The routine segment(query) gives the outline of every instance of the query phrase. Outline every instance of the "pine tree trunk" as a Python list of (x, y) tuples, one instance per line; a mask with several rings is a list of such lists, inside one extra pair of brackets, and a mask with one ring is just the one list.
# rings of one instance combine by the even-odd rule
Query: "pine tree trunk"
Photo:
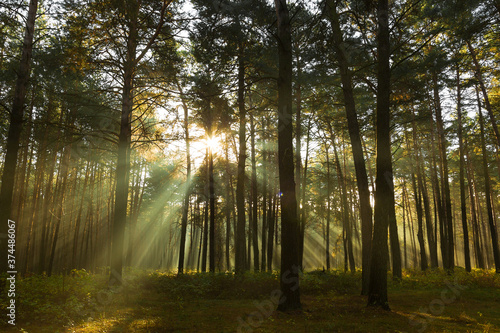
[(467, 217), (466, 198), (465, 181), (464, 172), (465, 166), (463, 142), (462, 116), (461, 103), (460, 71), (458, 64), (456, 69), (457, 77), (457, 113), (458, 123), (459, 155), (459, 171), (460, 193), (461, 214), (462, 224), (464, 243), (464, 255), (465, 267), (467, 272), (471, 272), (471, 263), (470, 258), (469, 239)]
[(420, 266), (422, 271), (427, 270), (428, 266), (423, 233), (422, 209), (422, 205), (421, 194), (416, 184), (415, 178), (415, 174), (412, 172), (412, 182), (414, 193), (416, 209), (417, 214), (418, 228), (417, 237), (419, 242), (420, 248)]
[(345, 257), (347, 258), (346, 263), (348, 261), (351, 272), (355, 272), (355, 267), (354, 258), (352, 250), (352, 240), (351, 225), (350, 220), (346, 186), (344, 177), (336, 148), (335, 140), (333, 136), (333, 132), (331, 126), (329, 129), (332, 136), (332, 145), (334, 149), (335, 161), (337, 176), (339, 185), (341, 192), (341, 198), (343, 221), (343, 227), (345, 231)]
[(402, 209), (403, 215), (402, 213), (403, 225), (403, 238), (404, 248), (403, 246), (404, 254), (404, 268), (408, 270), (407, 261), (407, 250), (406, 229), (406, 182), (407, 181), (403, 180), (403, 185), (402, 192), (403, 190), (402, 197), (402, 204), (401, 202)]
[(126, 57), (123, 69), (122, 109), (121, 111), (120, 128), (118, 140), (118, 153), (115, 177), (116, 185), (115, 193), (114, 212), (112, 227), (112, 237), (110, 274), (109, 285), (122, 285), (122, 273), (125, 229), (127, 217), (127, 209), (129, 182), (130, 160), (131, 120), (134, 101), (133, 100), (133, 90), (134, 86), (133, 79), (136, 62), (136, 53), (138, 33), (137, 30), (137, 23), (139, 8), (139, 3), (133, 5), (130, 5), (126, 16), (129, 20)]
[(251, 176), (251, 190), (252, 212), (252, 228), (253, 232), (252, 236), (254, 271), (257, 272), (259, 271), (259, 259), (258, 234), (258, 197), (257, 178), (256, 163), (255, 140), (255, 128), (254, 119), (252, 114), (250, 114), (251, 138), (251, 167), (252, 171)]
[[(300, 78), (301, 74), (301, 64), (300, 60), (299, 51), (296, 51), (297, 73), (296, 103), (296, 126), (295, 149), (295, 179), (297, 203), (297, 216), (299, 220), (299, 230), (303, 231), (302, 220), (300, 219), (301, 213), (301, 187), (302, 183), (301, 178), (301, 147), (302, 125), (302, 111), (301, 107), (302, 102)], [(302, 268), (303, 256), (304, 240), (302, 232), (299, 239), (299, 261)]]
[[(186, 104), (182, 98), (182, 102), (184, 111), (184, 126), (186, 149), (186, 185), (184, 199), (184, 203), (181, 222), (181, 233), (179, 255), (178, 270), (178, 274), (183, 274), (184, 270), (186, 240), (188, 217), (190, 201), (191, 177), (191, 164), (190, 147), (189, 126), (188, 109)], [(176, 81), (178, 88), (182, 95), (182, 89), (178, 81)]]
[[(437, 227), (439, 224), (440, 245), (441, 253), (442, 257), (446, 251), (446, 247), (444, 229), (444, 208), (443, 206), (438, 174), (439, 173), (436, 158), (437, 153), (435, 148), (434, 127), (434, 121), (431, 116), (430, 122), (431, 126), (430, 131), (431, 143), (430, 141), (431, 146), (429, 150), (431, 151), (432, 158), (431, 169), (431, 180), (433, 188), (434, 213), (436, 222), (435, 225), (436, 230), (434, 234), (436, 235), (436, 253), (437, 251), (437, 237), (438, 239)], [(443, 267), (446, 267), (444, 261), (442, 261)]]
[(477, 216), (475, 198), (476, 198), (474, 190), (473, 181), (473, 176), (472, 165), (468, 150), (467, 138), (464, 138), (464, 147), (467, 165), (466, 167), (468, 188), (469, 192), (471, 221), (473, 233), (473, 239), (474, 247), (476, 262), (476, 267), (481, 269), (485, 268), (484, 258), (480, 241), (480, 231), (479, 224), (477, 220)]
[[(226, 248), (225, 252), (226, 256), (226, 269), (229, 273), (231, 271), (230, 250), (231, 228), (231, 211), (232, 211), (231, 207), (233, 203), (231, 199), (231, 177), (229, 169), (229, 146), (227, 143), (225, 146), (225, 161), (226, 183), (226, 213), (225, 211), (226, 217)], [(227, 134), (226, 135), (226, 142), (229, 142)]]
[(209, 200), (208, 198), (205, 202), (204, 209), (203, 227), (202, 240), (202, 248), (201, 263), (202, 261), (201, 267), (201, 271), (206, 273), (207, 267), (208, 238), (209, 218)]
[(274, 192), (273, 192), (271, 197), (269, 201), (268, 222), (268, 232), (267, 255), (267, 270), (272, 273), (272, 265), (274, 246), (274, 238), (275, 216), (274, 212), (275, 210), (274, 208), (276, 204), (276, 196)]
[(334, 36), (334, 46), (340, 71), (346, 113), (356, 174), (358, 189), (361, 222), (362, 244), (362, 295), (367, 295), (369, 280), (370, 255), (372, 236), (372, 208), (370, 204), (370, 194), (367, 173), (363, 153), (360, 130), (357, 118), (352, 81), (352, 74), (350, 70), (339, 20), (334, 1), (330, 0), (328, 3), (328, 14)]
[(474, 64), (475, 70), (475, 75), (480, 87), (483, 96), (486, 109), (489, 116), (492, 127), (495, 134), (496, 142), (498, 147), (500, 147), (500, 134), (497, 126), (492, 107), (491, 106), (482, 75), (482, 70), (476, 56), (476, 53), (470, 41), (471, 40), (466, 40), (467, 46), (471, 55)]
[(243, 47), (241, 44), (239, 47), (238, 74), (238, 99), (239, 121), (239, 151), (237, 173), (236, 196), (237, 220), (235, 244), (235, 272), (238, 274), (243, 273), (246, 269), (246, 265), (245, 261), (246, 253), (245, 244), (246, 246), (245, 233), (246, 215), (245, 208), (245, 172), (246, 150), (246, 112), (244, 98), (245, 70), (243, 56)]
[(449, 184), (449, 177), (447, 155), (447, 142), (446, 142), (440, 102), (439, 91), (436, 71), (434, 70), (432, 74), (434, 95), (437, 129), (440, 152), (441, 170), (442, 198), (444, 218), (443, 231), (443, 236), (441, 240), (444, 244), (443, 251), (443, 267), (446, 269), (453, 270), (454, 266), (454, 252), (453, 229), (453, 219), (451, 205), (451, 198)]
[(47, 275), (51, 277), (55, 257), (55, 253), (58, 239), (61, 222), (63, 218), (63, 208), (65, 204), (67, 182), (69, 167), (71, 156), (71, 145), (67, 145), (64, 150), (61, 164), (61, 184), (59, 192), (60, 192), (58, 208), (55, 214), (56, 219), (57, 219), (51, 244), (51, 248), (49, 262), (47, 271)]
[[(30, 75), (30, 69), (32, 54), (33, 40), (38, 2), (37, 0), (30, 0), (22, 49), (21, 59), (17, 73), (17, 79), (15, 88), (9, 127), (7, 138), (5, 158), (3, 169), (1, 186), (0, 191), (0, 251), (1, 255), (0, 264), (0, 274), (9, 271), (14, 271), (16, 267), (7, 265), (8, 253), (8, 231), (9, 225), (8, 221), (11, 216), (15, 177), (17, 165), (17, 157), (23, 124), (24, 108), (27, 87)], [(4, 286), (5, 278), (0, 283), (0, 290)]]
[[(261, 271), (266, 271), (267, 262), (266, 264), (267, 255), (266, 248), (267, 250), (268, 217), (267, 213), (268, 191), (267, 157), (267, 153), (265, 149), (266, 142), (263, 138), (262, 143), (262, 158), (263, 160), (262, 165), (263, 183), (263, 187), (262, 194), (263, 192), (262, 207), (262, 222), (261, 245)], [(265, 132), (266, 128), (262, 131)]]
[(327, 173), (327, 205), (325, 235), (325, 247), (326, 269), (330, 271), (330, 257), (331, 259), (330, 250), (330, 233), (331, 201), (330, 197), (331, 193), (331, 189), (330, 170), (330, 164), (328, 146), (328, 142), (325, 142), (325, 150)]
[(301, 308), (299, 285), (299, 273), (301, 269), (299, 259), (300, 228), (297, 213), (297, 204), (295, 188), (293, 145), (292, 102), (292, 61), (291, 28), (288, 9), (285, 0), (275, 0), (278, 30), (278, 50), (279, 66), (278, 89), (278, 156), (279, 178), (281, 197), (281, 255), (280, 284), (282, 295), (281, 301), (278, 306), (279, 311), (297, 310)]
[(303, 264), (303, 257), (305, 236), (305, 232), (307, 213), (307, 203), (306, 199), (307, 177), (309, 157), (309, 147), (311, 136), (310, 134), (312, 125), (311, 126), (312, 116), (311, 116), (308, 121), (306, 141), (306, 155), (304, 161), (303, 174), (302, 179), (302, 192), (301, 190), (302, 199), (301, 200), (302, 206), (300, 218), (300, 263)]
[(484, 126), (484, 122), (481, 109), (481, 103), (479, 97), (479, 92), (476, 90), (477, 94), (478, 108), (480, 128), (481, 138), (482, 157), (484, 178), (485, 178), (485, 197), (487, 209), (488, 221), (489, 226), (492, 245), (494, 264), (495, 262), (496, 273), (500, 273), (500, 255), (498, 241), (498, 236), (495, 224), (493, 217), (491, 189), (487, 157), (487, 153), (485, 141)]
[(377, 40), (378, 59), (377, 76), (378, 85), (377, 90), (376, 129), (377, 141), (375, 206), (370, 273), (370, 278), (368, 294), (368, 305), (379, 306), (385, 309), (389, 309), (387, 294), (387, 269), (388, 251), (387, 236), (391, 209), (390, 205), (393, 201), (394, 191), (392, 168), (391, 141), (390, 136), (390, 68), (389, 9), (388, 0), (379, 0), (377, 10), (378, 25)]
[[(215, 194), (214, 171), (214, 163), (213, 150), (210, 146), (209, 151), (209, 197), (210, 213), (209, 246), (209, 271), (213, 274), (215, 271), (215, 255), (216, 257), (215, 248)], [(212, 132), (209, 136), (212, 137)]]

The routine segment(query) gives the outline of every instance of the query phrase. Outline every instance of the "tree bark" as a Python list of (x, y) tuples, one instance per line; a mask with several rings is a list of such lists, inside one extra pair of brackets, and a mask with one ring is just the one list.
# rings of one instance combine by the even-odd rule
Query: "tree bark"
[(389, 9), (388, 0), (379, 0), (377, 10), (378, 25), (377, 40), (378, 57), (377, 76), (378, 88), (377, 86), (376, 130), (377, 142), (375, 207), (370, 274), (370, 279), (368, 295), (368, 305), (379, 306), (389, 311), (387, 292), (387, 270), (388, 250), (387, 237), (390, 214), (394, 193), (392, 167), (390, 128), (390, 67), (389, 63), (390, 55), (389, 22)]
[(470, 258), (469, 239), (468, 228), (467, 215), (466, 200), (465, 179), (464, 174), (465, 166), (463, 140), (462, 118), (461, 99), (460, 74), (460, 69), (457, 63), (456, 73), (457, 75), (456, 79), (457, 89), (457, 109), (459, 149), (459, 172), (460, 194), (461, 216), (463, 233), (464, 245), (464, 257), (465, 267), (467, 272), (471, 272), (471, 263)]
[(447, 145), (445, 135), (441, 109), (437, 76), (435, 68), (432, 73), (434, 97), (438, 138), (440, 151), (441, 171), (442, 203), (444, 206), (442, 210), (444, 215), (443, 222), (443, 236), (441, 241), (445, 245), (441, 247), (444, 251), (443, 256), (443, 267), (449, 270), (453, 270), (454, 266), (454, 252), (453, 229), (453, 220), (451, 204), (451, 198), (449, 184), (449, 175), (446, 149)]
[(351, 142), (351, 146), (355, 167), (358, 190), (360, 210), (362, 241), (362, 295), (367, 295), (368, 291), (369, 278), (370, 258), (372, 235), (372, 208), (370, 204), (370, 193), (368, 184), (368, 180), (361, 139), (361, 136), (357, 116), (352, 83), (352, 74), (349, 68), (349, 64), (341, 29), (335, 4), (333, 0), (327, 1), (328, 10), (328, 14), (334, 36), (334, 46), (340, 71), (348, 128)]
[[(184, 128), (186, 148), (186, 185), (184, 199), (184, 203), (181, 222), (181, 233), (179, 255), (178, 270), (178, 274), (183, 274), (184, 270), (186, 236), (187, 232), (188, 214), (189, 213), (191, 181), (191, 163), (190, 148), (189, 125), (189, 120), (188, 109), (187, 105), (181, 96), (182, 101), (182, 105), (184, 110)], [(176, 81), (179, 90), (182, 97), (182, 89), (178, 81)]]
[(251, 190), (252, 212), (252, 228), (253, 232), (252, 234), (253, 256), (253, 261), (254, 271), (257, 272), (259, 271), (259, 263), (260, 255), (259, 257), (258, 234), (258, 199), (257, 176), (256, 162), (255, 139), (255, 126), (254, 119), (252, 114), (250, 114), (251, 140), (251, 166), (252, 170), (251, 177)]
[[(33, 40), (38, 2), (37, 0), (31, 0), (29, 4), (21, 56), (14, 93), (14, 98), (11, 111), (9, 128), (7, 138), (6, 150), (0, 192), (0, 251), (1, 255), (0, 264), (0, 273), (16, 270), (15, 266), (8, 266), (8, 233), (9, 225), (8, 221), (11, 217), (14, 183), (17, 166), (17, 158), (20, 140), (23, 124), (24, 106), (30, 73), (31, 60), (32, 56)], [(5, 282), (3, 278), (0, 286), (1, 288)]]
[[(210, 217), (209, 240), (209, 271), (214, 274), (215, 271), (215, 255), (216, 257), (215, 248), (215, 195), (214, 172), (214, 163), (213, 148), (209, 146), (209, 165), (208, 169), (209, 175), (209, 195)], [(212, 138), (213, 133), (211, 128), (210, 133), (210, 138)]]
[(299, 259), (300, 228), (297, 213), (297, 199), (296, 201), (293, 155), (292, 95), (292, 53), (290, 20), (286, 0), (275, 0), (278, 30), (278, 48), (279, 66), (278, 89), (278, 154), (279, 178), (281, 197), (281, 259), (280, 284), (282, 296), (277, 310), (282, 311), (301, 309), (299, 283), (299, 273), (301, 269)]
[(328, 142), (325, 142), (326, 157), (327, 177), (327, 210), (325, 234), (325, 248), (326, 268), (329, 272), (330, 268), (330, 232), (331, 202), (330, 198), (331, 192), (330, 169), (329, 151), (328, 148)]
[(493, 256), (497, 275), (500, 272), (500, 255), (498, 241), (498, 236), (493, 216), (492, 203), (491, 189), (487, 157), (487, 153), (485, 141), (484, 128), (484, 122), (481, 109), (481, 103), (479, 97), (479, 93), (476, 89), (478, 105), (479, 118), (481, 137), (482, 159), (483, 165), (483, 169), (485, 181), (485, 197), (487, 209), (488, 221), (489, 226), (492, 244)]
[(418, 188), (416, 184), (415, 175), (416, 174), (412, 173), (412, 183), (414, 191), (416, 209), (417, 215), (418, 227), (417, 238), (419, 242), (420, 250), (420, 266), (422, 271), (427, 270), (428, 266), (423, 233), (423, 227), (422, 214), (423, 216), (422, 208), (422, 204), (421, 193)]
[(238, 274), (243, 273), (246, 269), (245, 259), (246, 255), (245, 244), (246, 246), (245, 235), (246, 214), (245, 209), (245, 172), (246, 150), (246, 112), (244, 98), (244, 87), (245, 73), (243, 55), (243, 47), (241, 44), (239, 47), (238, 74), (238, 99), (239, 121), (239, 151), (237, 173), (236, 196), (237, 220), (235, 246), (236, 255), (235, 258), (235, 272)]
[(484, 258), (480, 241), (480, 231), (479, 224), (477, 220), (477, 216), (475, 198), (476, 198), (474, 190), (473, 181), (473, 176), (472, 165), (468, 150), (467, 136), (464, 139), (464, 147), (466, 159), (466, 167), (468, 188), (469, 192), (471, 221), (473, 234), (474, 252), (475, 250), (476, 267), (481, 269), (485, 268)]
[(123, 253), (125, 228), (127, 217), (127, 209), (129, 182), (130, 161), (131, 119), (133, 108), (134, 73), (136, 62), (136, 54), (138, 34), (137, 24), (139, 8), (139, 3), (127, 5), (128, 32), (126, 56), (123, 69), (122, 108), (120, 122), (120, 129), (118, 141), (118, 153), (116, 171), (116, 181), (114, 213), (112, 229), (111, 266), (109, 285), (122, 285), (122, 280)]
[(495, 134), (496, 142), (498, 147), (500, 147), (500, 134), (497, 126), (492, 107), (491, 106), (482, 75), (482, 70), (480, 65), (477, 59), (476, 53), (470, 41), (471, 40), (466, 40), (467, 46), (471, 55), (474, 64), (475, 70), (475, 75), (480, 87), (484, 99), (485, 107), (488, 113), (493, 130)]

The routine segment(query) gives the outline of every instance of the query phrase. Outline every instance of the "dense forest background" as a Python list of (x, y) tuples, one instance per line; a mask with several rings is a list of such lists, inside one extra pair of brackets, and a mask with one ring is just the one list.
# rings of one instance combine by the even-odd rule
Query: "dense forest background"
[[(280, 269), (282, 218), (278, 152), (279, 123), (293, 127), (293, 175), (299, 232), (298, 253), (303, 270), (339, 268), (353, 271), (369, 264), (375, 190), (377, 141), (376, 120), (379, 55), (376, 4), (371, 1), (294, 1), (289, 4), (293, 79), (290, 118), (280, 119), (278, 112), (278, 24), (274, 5), (263, 0), (171, 1), (16, 1), (2, 0), (0, 10), (0, 164), (2, 171), (2, 229), (8, 217), (16, 222), (16, 266), (20, 274), (37, 273), (55, 274), (83, 268), (92, 272), (131, 266), (176, 271), (260, 271)], [(394, 193), (389, 222), (389, 266), (396, 275), (404, 268), (495, 268), (499, 272), (498, 223), (500, 216), (500, 136), (497, 122), (500, 117), (500, 5), (497, 0), (451, 1), (418, 0), (404, 1), (393, 0), (388, 17), (390, 41), (390, 146), (392, 157), (391, 189)], [(17, 132), (18, 148), (14, 157), (7, 156)], [(6, 206), (10, 183), (12, 203)]]

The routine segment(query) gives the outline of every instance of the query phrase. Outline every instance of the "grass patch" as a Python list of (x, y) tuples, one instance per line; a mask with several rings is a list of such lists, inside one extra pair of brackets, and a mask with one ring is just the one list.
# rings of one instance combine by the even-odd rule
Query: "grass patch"
[[(306, 332), (500, 332), (500, 277), (492, 271), (476, 270), (469, 274), (458, 268), (452, 276), (440, 270), (424, 272), (406, 270), (402, 281), (393, 281), (389, 278), (389, 301), (392, 311), (386, 311), (366, 306), (366, 297), (359, 295), (361, 272), (352, 273), (315, 271), (301, 275), (301, 289), (303, 310), (295, 313), (276, 313), (273, 292), (279, 290), (279, 272), (265, 273), (248, 273), (240, 278), (228, 273), (204, 274), (187, 273), (181, 276), (157, 271), (127, 271), (123, 287), (109, 290), (106, 285), (107, 277), (99, 274), (95, 275), (82, 271), (75, 271), (65, 276), (30, 276), (17, 280), (16, 327), (4, 326), (1, 330), (7, 332), (233, 332)], [(1, 312), (6, 312), (6, 299), (2, 298)]]

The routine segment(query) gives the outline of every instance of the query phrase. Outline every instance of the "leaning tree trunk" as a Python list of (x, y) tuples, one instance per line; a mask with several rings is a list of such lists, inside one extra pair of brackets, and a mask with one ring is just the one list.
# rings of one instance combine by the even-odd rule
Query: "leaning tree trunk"
[(499, 148), (500, 146), (500, 134), (496, 122), (494, 115), (493, 110), (490, 103), (488, 94), (486, 90), (486, 87), (483, 80), (481, 66), (477, 60), (476, 53), (472, 45), (468, 39), (466, 42), (474, 64), (475, 68), (475, 75), (480, 87), (483, 96), (486, 109), (489, 116), (492, 127), (495, 134), (496, 142)]
[(282, 298), (277, 310), (283, 311), (301, 309), (299, 286), (299, 273), (301, 269), (299, 258), (299, 246), (300, 230), (298, 221), (293, 158), (292, 92), (292, 61), (291, 28), (288, 9), (285, 0), (275, 0), (278, 30), (278, 48), (279, 66), (278, 89), (278, 154), (279, 178), (281, 197), (281, 262), (280, 283)]
[(362, 244), (362, 295), (367, 295), (369, 280), (370, 257), (372, 230), (372, 208), (370, 204), (370, 194), (365, 162), (363, 155), (363, 151), (359, 126), (357, 117), (352, 82), (352, 75), (349, 66), (339, 20), (334, 1), (330, 0), (328, 3), (328, 13), (334, 36), (334, 46), (340, 71), (345, 107), (354, 162), (358, 189), (361, 222)]
[(377, 39), (378, 59), (377, 78), (378, 84), (377, 91), (376, 128), (377, 142), (375, 207), (374, 220), (374, 229), (372, 245), (372, 250), (368, 296), (368, 305), (379, 306), (385, 309), (389, 309), (387, 294), (387, 272), (388, 248), (387, 239), (391, 208), (390, 206), (394, 196), (390, 131), (390, 67), (389, 63), (390, 55), (389, 22), (389, 9), (388, 0), (379, 0), (377, 9), (378, 25)]
[[(8, 237), (9, 221), (11, 214), (14, 185), (15, 176), (17, 164), (17, 157), (23, 124), (24, 106), (30, 71), (36, 15), (38, 4), (38, 0), (31, 0), (29, 4), (21, 57), (14, 94), (14, 98), (10, 118), (10, 122), (7, 140), (4, 167), (3, 166), (2, 182), (0, 192), (0, 251), (2, 259), (0, 261), (0, 273), (15, 270), (15, 267), (8, 266)], [(3, 278), (0, 287), (6, 282)]]
[(488, 221), (490, 232), (492, 244), (493, 254), (496, 271), (496, 273), (500, 273), (500, 255), (498, 243), (498, 236), (495, 224), (493, 217), (491, 189), (489, 173), (488, 166), (486, 146), (485, 142), (484, 127), (484, 122), (481, 109), (481, 105), (478, 91), (476, 90), (477, 94), (478, 106), (479, 119), (481, 136), (482, 158), (483, 162), (483, 169), (485, 181), (485, 197), (487, 209)]

